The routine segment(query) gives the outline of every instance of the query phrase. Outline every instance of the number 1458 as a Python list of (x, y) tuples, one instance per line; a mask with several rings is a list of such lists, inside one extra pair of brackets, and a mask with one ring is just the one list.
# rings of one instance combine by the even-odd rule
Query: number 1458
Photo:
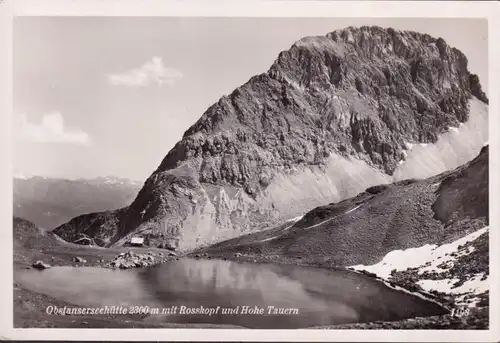
[(451, 316), (461, 317), (466, 316), (468, 316), (470, 313), (470, 309), (468, 308), (453, 308), (451, 311)]

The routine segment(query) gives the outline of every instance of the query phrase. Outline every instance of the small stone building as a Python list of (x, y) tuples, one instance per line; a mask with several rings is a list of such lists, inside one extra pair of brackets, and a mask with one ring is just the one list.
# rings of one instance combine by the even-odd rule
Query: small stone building
[(143, 237), (139, 237), (135, 236), (137, 237), (132, 237), (130, 241), (130, 245), (135, 246), (144, 246), (144, 239)]

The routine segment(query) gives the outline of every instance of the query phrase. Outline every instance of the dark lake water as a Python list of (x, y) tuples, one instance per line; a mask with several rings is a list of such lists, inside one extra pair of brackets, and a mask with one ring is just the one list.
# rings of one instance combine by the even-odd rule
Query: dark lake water
[[(80, 306), (91, 307), (118, 306), (147, 306), (149, 314), (143, 321), (147, 322), (202, 323), (239, 325), (250, 328), (303, 328), (312, 326), (399, 319), (440, 314), (446, 312), (439, 305), (388, 287), (383, 283), (366, 276), (347, 271), (331, 271), (322, 269), (287, 265), (248, 264), (217, 260), (180, 259), (145, 269), (117, 270), (88, 267), (54, 267), (45, 271), (31, 270), (16, 271), (15, 281), (27, 289), (54, 297)], [(203, 307), (206, 312), (201, 314), (188, 314), (186, 309), (199, 309)], [(288, 314), (275, 312), (268, 307), (288, 309)], [(159, 313), (153, 313), (157, 308)]]

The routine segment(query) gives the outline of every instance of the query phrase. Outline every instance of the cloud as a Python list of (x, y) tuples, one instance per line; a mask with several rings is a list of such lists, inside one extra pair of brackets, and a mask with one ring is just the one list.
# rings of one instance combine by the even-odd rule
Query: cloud
[(107, 75), (108, 80), (112, 85), (134, 87), (141, 87), (148, 86), (152, 84), (156, 84), (161, 87), (165, 84), (169, 86), (173, 86), (175, 82), (183, 78), (183, 74), (177, 69), (170, 67), (165, 67), (161, 58), (156, 56), (155, 56), (140, 67), (120, 74), (113, 74)]
[(31, 123), (25, 115), (21, 115), (20, 119), (17, 126), (17, 136), (22, 139), (28, 141), (42, 143), (65, 143), (89, 146), (90, 144), (90, 138), (88, 134), (77, 128), (70, 130), (64, 127), (64, 120), (62, 116), (59, 112), (54, 112), (44, 116), (40, 124)]

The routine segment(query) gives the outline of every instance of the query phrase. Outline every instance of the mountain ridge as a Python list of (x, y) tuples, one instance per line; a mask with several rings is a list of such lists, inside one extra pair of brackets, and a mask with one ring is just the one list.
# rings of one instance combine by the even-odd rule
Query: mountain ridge
[[(324, 36), (302, 38), (286, 51), (281, 52), (268, 71), (254, 77), (214, 104), (184, 134), (183, 138), (168, 153), (146, 182), (131, 205), (119, 211), (78, 217), (55, 229), (63, 238), (70, 240), (81, 230), (102, 240), (106, 246), (121, 245), (134, 234), (148, 235), (153, 245), (187, 250), (264, 228), (300, 214), (323, 203), (344, 199), (374, 185), (391, 182), (393, 173), (405, 160), (409, 144), (433, 144), (452, 127), (459, 127), (470, 119), (470, 102), (475, 98), (486, 107), (488, 100), (481, 88), (478, 77), (468, 71), (466, 56), (441, 39), (418, 33), (373, 27), (339, 29)], [(459, 148), (472, 151), (479, 148), (477, 141), (472, 141)], [(454, 162), (456, 166), (470, 156), (470, 152)], [(105, 216), (108, 220), (93, 220)]]

